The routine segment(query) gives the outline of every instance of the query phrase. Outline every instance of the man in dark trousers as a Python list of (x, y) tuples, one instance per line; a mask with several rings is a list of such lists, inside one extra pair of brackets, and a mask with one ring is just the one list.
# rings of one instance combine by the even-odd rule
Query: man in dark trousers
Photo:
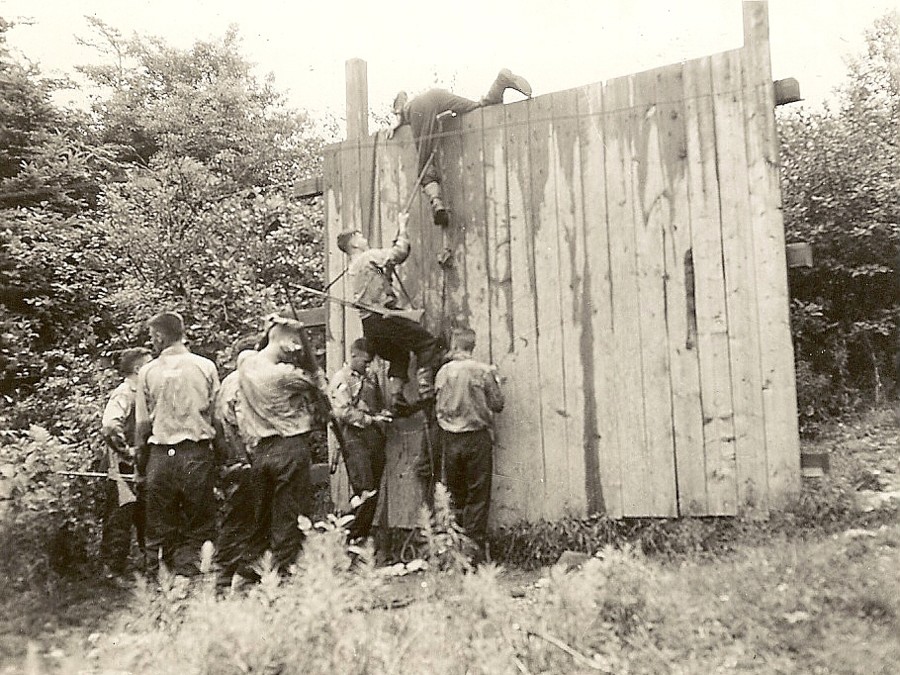
[(125, 349), (119, 356), (118, 369), (124, 380), (113, 390), (103, 412), (100, 432), (107, 444), (101, 470), (107, 470), (109, 478), (105, 486), (105, 509), (100, 550), (104, 566), (104, 573), (107, 578), (122, 577), (126, 572), (128, 557), (131, 546), (131, 530), (135, 528), (138, 544), (143, 552), (145, 546), (144, 507), (142, 491), (124, 481), (120, 476), (134, 472), (134, 460), (135, 400), (139, 370), (151, 359), (150, 350), (142, 348)]
[(257, 513), (253, 535), (244, 558), (257, 559), (266, 549), (272, 552), (275, 565), (284, 574), (295, 561), (302, 546), (304, 535), (298, 527), (298, 516), (310, 516), (313, 504), (310, 476), (311, 462), (310, 433), (313, 427), (317, 389), (327, 390), (327, 382), (319, 381), (297, 365), (297, 353), (303, 349), (300, 331), (305, 330), (299, 321), (275, 314), (267, 317), (265, 344), (259, 351), (244, 351), (238, 357), (238, 378), (239, 392), (235, 411), (240, 434), (247, 446), (251, 461)]
[(458, 96), (444, 89), (432, 89), (411, 99), (405, 91), (398, 92), (393, 103), (393, 111), (396, 116), (394, 124), (388, 132), (388, 138), (392, 137), (396, 129), (404, 124), (410, 124), (418, 156), (418, 166), (423, 192), (430, 201), (435, 225), (443, 226), (449, 225), (449, 217), (442, 198), (439, 174), (432, 156), (440, 136), (439, 117), (444, 113), (463, 114), (481, 107), (503, 103), (503, 92), (510, 87), (530, 97), (532, 93), (531, 85), (522, 77), (514, 74), (507, 69), (502, 69), (485, 96), (478, 102)]
[(475, 344), (475, 332), (469, 329), (459, 328), (452, 332), (450, 360), (438, 371), (435, 383), (437, 420), (441, 431), (441, 443), (444, 459), (444, 475), (459, 522), (484, 555), (491, 493), (492, 459), (492, 435), (493, 414), (503, 411), (504, 401), (495, 369), (474, 359), (472, 354)]
[(351, 344), (350, 361), (332, 376), (331, 387), (332, 408), (343, 432), (343, 455), (350, 484), (354, 494), (350, 504), (356, 504), (356, 517), (350, 529), (350, 538), (368, 537), (376, 510), (378, 493), (385, 465), (385, 430), (383, 425), (390, 422), (392, 418), (385, 409), (386, 401), (376, 374), (369, 367), (374, 355), (365, 338), (359, 338)]
[(409, 408), (402, 389), (408, 378), (410, 353), (415, 353), (417, 358), (417, 379), (420, 399), (427, 401), (433, 399), (434, 372), (439, 363), (441, 351), (439, 340), (418, 323), (406, 317), (385, 315), (373, 310), (390, 310), (397, 307), (397, 296), (392, 284), (394, 268), (406, 260), (410, 252), (408, 232), (408, 213), (400, 213), (399, 226), (392, 248), (370, 249), (368, 239), (358, 230), (340, 232), (337, 237), (337, 245), (350, 259), (347, 276), (352, 290), (352, 299), (360, 308), (363, 333), (372, 352), (389, 362), (389, 403), (392, 411), (403, 415)]
[(154, 577), (158, 571), (160, 559), (177, 574), (192, 576), (198, 574), (200, 550), (204, 542), (216, 540), (216, 504), (214, 489), (218, 469), (213, 442), (215, 433), (211, 418), (219, 381), (215, 364), (210, 360), (190, 352), (184, 342), (184, 325), (181, 316), (173, 312), (162, 312), (149, 321), (150, 338), (159, 356), (142, 367), (138, 376), (135, 410), (136, 444), (139, 449), (139, 471), (146, 475), (147, 547), (147, 572)]

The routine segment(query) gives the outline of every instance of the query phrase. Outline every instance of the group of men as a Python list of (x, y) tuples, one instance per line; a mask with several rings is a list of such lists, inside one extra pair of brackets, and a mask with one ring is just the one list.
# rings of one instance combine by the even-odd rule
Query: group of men
[[(437, 480), (446, 483), (459, 521), (484, 554), (491, 489), (493, 416), (505, 406), (495, 368), (474, 360), (475, 333), (464, 326), (453, 330), (448, 353), (438, 338), (400, 311), (393, 283), (395, 268), (409, 257), (408, 213), (400, 213), (397, 237), (389, 248), (372, 248), (360, 230), (339, 233), (337, 246), (349, 256), (348, 275), (364, 336), (350, 345), (350, 361), (334, 374), (330, 386), (304, 349), (304, 327), (298, 320), (277, 314), (268, 315), (262, 339), (235, 355), (233, 371), (220, 382), (216, 364), (187, 348), (183, 320), (176, 312), (161, 312), (148, 321), (155, 359), (146, 348), (125, 350), (118, 365), (125, 381), (112, 393), (103, 415), (102, 432), (108, 446), (107, 508), (101, 551), (109, 575), (124, 574), (134, 523), (145, 558), (145, 572), (154, 577), (162, 564), (177, 574), (192, 576), (199, 572), (199, 555), (204, 542), (215, 542), (220, 578), (258, 579), (260, 558), (269, 550), (276, 568), (285, 573), (296, 559), (305, 538), (297, 520), (312, 513), (310, 435), (324, 396), (339, 427), (355, 513), (350, 538), (366, 538), (370, 533), (384, 469), (387, 431), (394, 418), (420, 412), (438, 424), (440, 458)], [(394, 103), (397, 125), (411, 123), (419, 156), (420, 181), (431, 202), (436, 225), (449, 223), (433, 161), (438, 117), (445, 111), (460, 113), (502, 101), (503, 90), (512, 87), (530, 96), (531, 88), (525, 80), (503, 69), (484, 98), (477, 103), (437, 89), (411, 100), (401, 91)], [(415, 358), (417, 394), (410, 402), (405, 394), (412, 354)], [(371, 365), (376, 356), (388, 365), (385, 382)], [(133, 466), (138, 488), (132, 491), (122, 478)], [(214, 492), (218, 486), (226, 497), (220, 513)]]

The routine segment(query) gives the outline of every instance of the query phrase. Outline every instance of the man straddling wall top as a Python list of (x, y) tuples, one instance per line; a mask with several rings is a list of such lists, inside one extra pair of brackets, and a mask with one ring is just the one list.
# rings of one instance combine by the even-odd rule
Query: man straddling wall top
[(469, 329), (455, 329), (452, 334), (450, 359), (438, 372), (435, 383), (437, 420), (440, 428), (444, 462), (443, 471), (459, 522), (484, 554), (490, 503), (493, 461), (492, 456), (492, 434), (493, 414), (503, 411), (504, 399), (493, 367), (475, 360), (472, 355), (475, 344), (475, 332)]
[(184, 326), (181, 316), (172, 312), (162, 312), (149, 321), (150, 338), (159, 356), (141, 368), (138, 377), (135, 408), (136, 444), (140, 452), (139, 472), (146, 475), (147, 547), (147, 572), (154, 577), (158, 571), (160, 558), (174, 572), (187, 576), (197, 575), (200, 550), (205, 541), (216, 541), (216, 505), (214, 490), (218, 466), (212, 442), (215, 436), (211, 418), (219, 381), (215, 364), (210, 360), (190, 352), (184, 343)]
[(377, 377), (369, 368), (374, 354), (364, 337), (352, 342), (350, 353), (350, 361), (332, 376), (331, 387), (332, 406), (336, 418), (341, 425), (344, 440), (343, 453), (349, 481), (355, 497), (361, 502), (350, 530), (350, 539), (369, 536), (377, 505), (378, 492), (385, 465), (385, 432), (383, 425), (391, 421), (391, 416), (384, 410), (386, 402)]
[(439, 139), (439, 116), (446, 112), (461, 114), (486, 106), (502, 103), (504, 91), (510, 87), (530, 97), (532, 93), (531, 85), (522, 77), (514, 74), (507, 69), (503, 69), (498, 74), (487, 93), (479, 102), (455, 95), (445, 89), (432, 89), (411, 99), (405, 91), (399, 92), (393, 101), (393, 112), (396, 116), (394, 124), (388, 132), (388, 138), (392, 137), (395, 130), (404, 124), (410, 124), (418, 156), (418, 173), (423, 174), (421, 181), (423, 192), (430, 200), (435, 224), (441, 226), (449, 225), (449, 217), (442, 198), (439, 174), (432, 156)]
[(142, 348), (125, 349), (118, 358), (118, 369), (125, 379), (113, 390), (103, 412), (101, 427), (101, 433), (107, 446), (101, 468), (107, 470), (109, 478), (105, 486), (105, 505), (100, 553), (107, 577), (120, 577), (125, 574), (131, 545), (131, 529), (135, 528), (140, 551), (145, 551), (144, 503), (142, 491), (125, 483), (120, 475), (132, 473), (134, 464), (135, 400), (139, 370), (151, 359), (150, 350)]
[(392, 284), (394, 268), (406, 260), (410, 252), (408, 229), (409, 213), (400, 213), (399, 228), (392, 247), (372, 249), (366, 237), (358, 230), (340, 232), (337, 237), (337, 245), (350, 259), (347, 275), (351, 285), (353, 301), (359, 305), (364, 337), (374, 354), (380, 356), (389, 362), (389, 390), (391, 410), (401, 415), (408, 406), (403, 394), (403, 387), (408, 378), (410, 352), (415, 353), (417, 358), (417, 377), (420, 399), (429, 400), (433, 398), (434, 371), (438, 365), (441, 351), (439, 340), (418, 323), (406, 317), (384, 316), (365, 308), (394, 309), (397, 305), (397, 296)]
[(284, 574), (295, 561), (302, 545), (304, 535), (298, 527), (298, 516), (312, 514), (313, 498), (310, 479), (311, 455), (309, 436), (313, 426), (314, 403), (317, 390), (327, 386), (296, 365), (296, 352), (302, 349), (300, 333), (304, 326), (300, 322), (277, 315), (268, 316), (265, 344), (259, 351), (244, 351), (238, 357), (238, 376), (239, 392), (236, 409), (236, 416), (240, 434), (246, 443), (253, 463), (252, 471), (257, 515), (253, 535), (243, 560), (258, 558), (267, 549), (272, 551), (275, 565)]

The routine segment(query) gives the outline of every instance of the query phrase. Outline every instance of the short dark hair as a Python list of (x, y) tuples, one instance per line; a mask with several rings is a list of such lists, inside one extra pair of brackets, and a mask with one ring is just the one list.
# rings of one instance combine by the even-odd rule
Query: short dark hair
[(363, 352), (371, 356), (373, 353), (370, 348), (369, 342), (364, 337), (356, 339), (352, 342), (350, 347), (351, 353), (356, 352)]
[(173, 312), (161, 312), (150, 319), (148, 325), (154, 328), (170, 339), (177, 340), (184, 337), (184, 322), (180, 314)]
[(454, 328), (451, 334), (451, 345), (453, 349), (468, 351), (472, 351), (474, 349), (476, 342), (476, 336), (475, 331), (469, 328), (462, 327), (458, 328)]
[(346, 230), (339, 233), (336, 239), (338, 248), (344, 253), (349, 254), (349, 245), (350, 241), (354, 235), (360, 232), (359, 230)]
[(120, 374), (126, 376), (132, 373), (135, 365), (141, 358), (151, 355), (150, 349), (141, 348), (133, 348), (122, 350), (119, 354), (117, 361), (117, 368)]
[(397, 93), (392, 103), (392, 112), (399, 114), (402, 113), (404, 107), (408, 101), (408, 95), (406, 91), (402, 90)]

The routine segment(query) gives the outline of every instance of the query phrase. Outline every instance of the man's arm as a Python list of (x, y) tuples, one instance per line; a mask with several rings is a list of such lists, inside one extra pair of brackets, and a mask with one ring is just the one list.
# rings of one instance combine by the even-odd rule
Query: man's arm
[(495, 367), (491, 367), (484, 375), (484, 388), (487, 404), (490, 410), (495, 413), (501, 413), (505, 405), (505, 400), (499, 386), (497, 371)]
[(133, 398), (126, 393), (118, 390), (111, 395), (104, 410), (101, 423), (101, 434), (109, 446), (123, 459), (131, 460), (127, 439), (125, 435), (125, 424), (134, 404)]
[(366, 428), (374, 422), (374, 417), (353, 406), (353, 396), (350, 384), (342, 369), (334, 374), (330, 392), (334, 417), (342, 423), (360, 428)]
[(409, 212), (399, 213), (398, 220), (398, 231), (392, 246), (393, 247), (373, 250), (376, 259), (372, 261), (380, 266), (393, 265), (397, 265), (402, 263), (408, 258), (411, 249), (408, 232), (408, 228)]
[(149, 452), (148, 442), (152, 429), (147, 400), (146, 385), (146, 373), (143, 369), (139, 372), (135, 402), (135, 430), (136, 474), (145, 475)]

